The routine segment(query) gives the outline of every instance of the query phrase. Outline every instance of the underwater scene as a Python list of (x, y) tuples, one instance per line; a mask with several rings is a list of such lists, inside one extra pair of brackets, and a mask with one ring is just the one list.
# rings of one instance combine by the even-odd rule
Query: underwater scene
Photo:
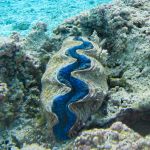
[(0, 0), (0, 150), (126, 150), (150, 150), (150, 0)]
[(36, 22), (41, 21), (45, 22), (48, 26), (49, 32), (50, 32), (66, 19), (67, 19), (82, 12), (87, 11), (87, 10), (97, 6), (98, 4), (107, 3), (111, 1), (112, 0), (0, 0), (0, 31), (1, 35), (9, 35), (11, 32), (16, 31), (23, 35), (27, 34), (31, 28)]

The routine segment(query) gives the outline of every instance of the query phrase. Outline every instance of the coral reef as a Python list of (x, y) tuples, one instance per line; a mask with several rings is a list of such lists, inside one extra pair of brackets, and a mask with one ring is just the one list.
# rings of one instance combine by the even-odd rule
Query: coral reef
[[(15, 147), (22, 148), (24, 143), (30, 144), (35, 143), (46, 148), (61, 149), (67, 149), (75, 147), (83, 149), (91, 148), (96, 149), (97, 145), (103, 146), (108, 149), (119, 147), (119, 149), (149, 149), (150, 121), (149, 117), (150, 107), (150, 43), (150, 4), (149, 0), (117, 0), (107, 5), (102, 5), (88, 12), (79, 15), (66, 21), (53, 31), (53, 34), (50, 38), (46, 33), (46, 24), (40, 22), (35, 26), (27, 37), (22, 37), (15, 33), (8, 38), (0, 38), (0, 136), (0, 149), (5, 150)], [(51, 130), (53, 124), (51, 107), (45, 107), (53, 105), (49, 103), (53, 96), (59, 95), (67, 92), (59, 90), (63, 87), (56, 82), (56, 86), (60, 86), (54, 94), (47, 93), (47, 99), (42, 99), (42, 105), (40, 99), (41, 90), (46, 91), (45, 87), (47, 86), (47, 91), (51, 91), (50, 78), (54, 75), (54, 71), (59, 70), (64, 64), (68, 65), (72, 59), (70, 56), (59, 57), (64, 52), (61, 48), (63, 42), (70, 36), (79, 36), (84, 37), (100, 48), (95, 50), (101, 53), (95, 53), (96, 57), (87, 51), (80, 53), (99, 61), (100, 67), (105, 68), (108, 79), (108, 91), (106, 96), (98, 110), (89, 117), (83, 127), (82, 131), (77, 138), (64, 142), (57, 143), (54, 139)], [(94, 76), (91, 83), (97, 83), (99, 87), (104, 84), (99, 83), (104, 81)], [(73, 72), (76, 77), (85, 81), (86, 75), (82, 76), (77, 72)], [(118, 141), (111, 135), (106, 136), (109, 133), (115, 134), (124, 139), (118, 139)], [(112, 129), (114, 126), (121, 126), (122, 130), (120, 133), (118, 129)], [(104, 138), (101, 134), (102, 131), (105, 135), (107, 141), (97, 141)], [(42, 83), (43, 87), (41, 87), (41, 78), (46, 80)], [(88, 140), (84, 140), (83, 136), (85, 134)], [(123, 123), (113, 123), (117, 121), (121, 121)], [(67, 91), (69, 87), (63, 86)], [(57, 116), (53, 118), (57, 122)], [(41, 98), (45, 97), (42, 92)], [(51, 63), (56, 69), (52, 68)], [(51, 68), (48, 72), (47, 68)], [(106, 129), (98, 129), (102, 127)], [(111, 143), (113, 147), (109, 147)], [(43, 116), (42, 110), (45, 114)], [(98, 142), (95, 146), (94, 143)], [(71, 46), (65, 48), (65, 50)], [(89, 131), (83, 131), (89, 129)], [(92, 75), (92, 73), (87, 75)], [(124, 131), (126, 129), (129, 131)], [(127, 137), (126, 139), (122, 137)]]
[[(100, 53), (98, 45), (91, 42), (87, 39), (81, 38), (76, 37), (75, 40), (73, 37), (69, 37), (63, 42), (62, 47), (50, 60), (48, 64), (45, 72), (42, 78), (42, 91), (41, 98), (44, 108), (45, 113), (47, 117), (48, 122), (52, 128), (58, 139), (68, 139), (68, 135), (72, 136), (84, 125), (89, 117), (97, 110), (98, 110), (102, 103), (107, 90), (108, 90), (106, 78), (105, 69), (98, 60), (96, 54)], [(80, 54), (77, 53), (78, 50), (83, 52)], [(77, 61), (73, 60), (77, 58)]]
[[(134, 123), (141, 120), (142, 121), (144, 117), (144, 113), (146, 117), (150, 108), (149, 105), (149, 99), (150, 87), (149, 82), (150, 78), (149, 73), (149, 55), (150, 47), (149, 43), (150, 19), (149, 10), (150, 2), (147, 0), (139, 1), (141, 0), (130, 0), (126, 1), (122, 0), (118, 0), (113, 3), (106, 5), (101, 6), (94, 9), (81, 15), (66, 21), (66, 22), (58, 27), (54, 32), (56, 35), (60, 35), (66, 37), (71, 35), (90, 36), (95, 30), (99, 39), (99, 43), (105, 39), (101, 49), (107, 49), (108, 54), (108, 58), (103, 65), (107, 66), (109, 90), (107, 99), (98, 114), (93, 117), (90, 126), (97, 126), (101, 127), (110, 122), (117, 120), (125, 121), (129, 126), (129, 122), (124, 120), (130, 120), (130, 115), (137, 114), (131, 112), (137, 112), (143, 115), (142, 116), (141, 119), (134, 116)], [(149, 125), (149, 121), (147, 118), (147, 122)], [(89, 126), (88, 122), (86, 126)]]
[[(2, 37), (0, 39), (0, 136), (0, 149), (5, 150), (6, 147), (10, 147), (13, 145), (22, 145), (26, 141), (31, 141), (31, 134), (36, 143), (34, 133), (40, 131), (34, 131), (33, 125), (42, 119), (39, 118), (40, 114), (40, 92), (41, 88), (40, 81), (45, 68), (47, 62), (50, 56), (46, 51), (42, 48), (49, 39), (45, 33), (46, 29), (46, 25), (40, 22), (34, 26), (30, 34), (26, 38), (20, 37), (18, 33), (14, 33), (9, 37), (6, 38)], [(30, 139), (26, 137), (27, 131)], [(39, 47), (35, 46), (39, 44)]]

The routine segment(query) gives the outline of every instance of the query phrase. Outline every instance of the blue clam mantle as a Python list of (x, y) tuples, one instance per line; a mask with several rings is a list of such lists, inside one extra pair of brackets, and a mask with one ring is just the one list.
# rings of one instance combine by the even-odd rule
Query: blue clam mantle
[(52, 106), (52, 112), (56, 114), (58, 118), (58, 123), (53, 127), (53, 131), (57, 139), (61, 140), (65, 140), (69, 138), (69, 132), (72, 127), (75, 123), (77, 118), (75, 113), (71, 110), (69, 109), (69, 105), (75, 102), (84, 98), (89, 92), (89, 88), (87, 84), (79, 79), (76, 78), (72, 76), (71, 75), (72, 72), (78, 70), (82, 70), (87, 69), (91, 67), (91, 60), (87, 57), (83, 55), (78, 54), (77, 51), (78, 50), (88, 50), (92, 48), (94, 48), (93, 47), (92, 43), (88, 41), (84, 41), (83, 39), (79, 37), (75, 37), (74, 40), (80, 41), (83, 43), (80, 45), (74, 46), (66, 50), (66, 55), (72, 57), (76, 59), (76, 61), (66, 66), (61, 68), (58, 73), (57, 76), (58, 81), (62, 83), (71, 88), (71, 90), (67, 93), (63, 95), (60, 95), (54, 98)]

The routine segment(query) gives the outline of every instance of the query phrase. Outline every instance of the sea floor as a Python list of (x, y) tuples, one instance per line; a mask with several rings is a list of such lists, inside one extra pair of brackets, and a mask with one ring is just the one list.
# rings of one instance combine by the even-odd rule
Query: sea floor
[(44, 22), (49, 25), (48, 26), (49, 32), (51, 32), (57, 25), (61, 23), (66, 19), (72, 16), (77, 15), (81, 12), (92, 8), (102, 3), (107, 3), (112, 0), (0, 0), (0, 36), (6, 36), (13, 32), (13, 31), (17, 31), (22, 35), (24, 35), (28, 33), (30, 29), (36, 22), (40, 21)]

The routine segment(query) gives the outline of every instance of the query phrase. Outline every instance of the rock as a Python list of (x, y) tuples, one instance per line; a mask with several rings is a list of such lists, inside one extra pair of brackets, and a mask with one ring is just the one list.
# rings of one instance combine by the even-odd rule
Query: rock
[[(115, 122), (110, 128), (106, 129), (95, 129), (84, 131), (74, 140), (70, 146), (71, 149), (76, 150), (82, 150), (86, 148), (84, 147), (90, 147), (90, 149), (105, 149), (103, 150), (111, 149), (109, 150), (116, 149), (120, 149), (122, 150), (127, 149), (131, 150), (132, 149), (138, 150), (143, 148), (145, 149), (149, 149), (150, 147), (150, 142), (148, 141), (149, 137), (144, 138), (139, 135), (125, 125), (120, 122)], [(96, 140), (96, 144), (95, 142)]]

